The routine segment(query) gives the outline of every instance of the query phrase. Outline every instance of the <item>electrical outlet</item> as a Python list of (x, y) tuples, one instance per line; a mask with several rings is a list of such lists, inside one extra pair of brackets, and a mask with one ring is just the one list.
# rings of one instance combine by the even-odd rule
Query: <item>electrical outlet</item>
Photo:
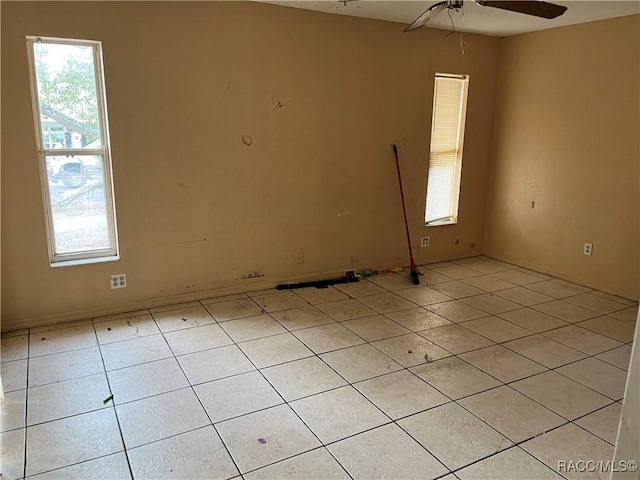
[(110, 281), (111, 289), (127, 288), (127, 283), (126, 274), (116, 274), (110, 276)]
[(294, 255), (294, 260), (296, 264), (300, 264), (303, 263), (303, 252), (301, 251), (296, 251)]
[(591, 256), (592, 254), (593, 248), (593, 244), (591, 243), (585, 243), (583, 253), (584, 251), (584, 255)]
[(426, 237), (421, 237), (421, 247), (429, 247), (430, 245), (430, 237), (428, 236), (424, 236)]

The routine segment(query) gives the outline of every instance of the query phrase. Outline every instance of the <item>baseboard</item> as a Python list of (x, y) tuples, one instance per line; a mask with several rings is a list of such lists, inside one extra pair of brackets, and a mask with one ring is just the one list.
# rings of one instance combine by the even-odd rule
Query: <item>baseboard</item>
[[(333, 271), (310, 275), (304, 275), (278, 281), (264, 280), (218, 288), (158, 297), (147, 298), (133, 301), (75, 311), (44, 315), (11, 320), (2, 320), (1, 328), (3, 332), (36, 327), (86, 319), (107, 315), (119, 314), (144, 309), (156, 308), (176, 304), (202, 300), (214, 297), (271, 289), (280, 284), (313, 281), (340, 277), (345, 273), (341, 271)], [(536, 271), (556, 276), (579, 284), (568, 276), (553, 272), (548, 272), (544, 268), (511, 259), (492, 256), (493, 258)], [(384, 271), (398, 264), (388, 264), (369, 268), (359, 268), (358, 271), (369, 270)], [(473, 257), (481, 255), (480, 253), (452, 258), (435, 260), (430, 263), (436, 263)], [(606, 292), (616, 295), (616, 292)]]
[(540, 273), (552, 276), (559, 279), (568, 281), (575, 284), (590, 288), (625, 299), (632, 301), (637, 302), (639, 298), (633, 298), (623, 294), (596, 285), (592, 285), (584, 282), (584, 280), (563, 272), (546, 268), (538, 265), (512, 258), (508, 256), (498, 255), (493, 255), (485, 253), (485, 256), (508, 263)]
[(2, 321), (2, 332), (26, 328), (33, 328), (47, 325), (80, 320), (107, 315), (117, 314), (144, 309), (161, 307), (176, 304), (202, 300), (208, 298), (258, 290), (273, 288), (278, 284), (274, 282), (261, 282), (249, 285), (240, 285), (167, 296), (144, 299), (69, 312), (17, 319), (16, 320)]
[[(264, 280), (218, 288), (159, 297), (146, 298), (129, 302), (74, 311), (23, 318), (12, 320), (2, 320), (1, 328), (3, 332), (36, 327), (93, 318), (106, 315), (120, 314), (128, 312), (202, 300), (215, 297), (271, 289), (280, 284), (315, 281), (344, 276), (344, 271), (334, 271), (310, 275), (304, 275), (279, 281)], [(390, 264), (373, 268), (371, 270), (383, 271), (397, 264)], [(365, 267), (357, 270), (367, 270)]]

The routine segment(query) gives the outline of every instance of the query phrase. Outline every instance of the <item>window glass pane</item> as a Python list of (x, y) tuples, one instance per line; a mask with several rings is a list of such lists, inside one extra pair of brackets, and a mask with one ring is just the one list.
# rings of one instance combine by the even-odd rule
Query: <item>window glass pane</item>
[(33, 43), (33, 48), (42, 134), (42, 142), (44, 149), (74, 149), (89, 148), (100, 149), (102, 145), (93, 52), (93, 47), (88, 45), (53, 44), (45, 43)]
[(50, 197), (55, 254), (64, 254), (112, 248), (109, 230), (108, 206), (105, 194), (104, 169), (104, 161), (102, 156), (88, 155), (76, 156), (47, 156), (46, 161), (47, 179)]
[(445, 218), (451, 216), (452, 188), (455, 172), (453, 167), (449, 168), (445, 166), (436, 166), (429, 169), (428, 187), (427, 190), (426, 217), (427, 221), (431, 221)]

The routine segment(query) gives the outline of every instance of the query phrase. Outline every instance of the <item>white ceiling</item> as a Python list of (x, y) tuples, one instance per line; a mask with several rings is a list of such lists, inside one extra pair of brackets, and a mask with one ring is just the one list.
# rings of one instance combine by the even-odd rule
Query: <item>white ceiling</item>
[[(472, 0), (464, 0), (464, 7), (457, 13), (453, 11), (451, 15), (457, 32), (463, 28), (465, 32), (503, 37), (533, 31), (588, 22), (640, 13), (640, 0), (605, 1), (593, 0), (547, 0), (568, 7), (567, 11), (557, 19), (549, 20), (489, 7), (481, 7)], [(337, 0), (257, 0), (267, 3), (328, 13), (392, 21), (405, 25), (410, 23), (429, 7), (441, 0), (359, 0), (342, 2)], [(451, 30), (452, 24), (446, 12), (442, 12), (439, 17), (429, 23), (428, 27)]]

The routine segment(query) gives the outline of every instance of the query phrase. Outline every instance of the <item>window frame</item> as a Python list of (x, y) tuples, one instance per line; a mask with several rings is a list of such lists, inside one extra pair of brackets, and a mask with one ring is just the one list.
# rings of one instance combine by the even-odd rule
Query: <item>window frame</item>
[[(107, 105), (102, 48), (102, 42), (93, 40), (35, 36), (27, 36), (27, 51), (33, 115), (35, 126), (36, 144), (45, 217), (45, 223), (50, 267), (68, 266), (119, 260), (119, 250), (114, 191)], [(92, 47), (93, 68), (96, 87), (96, 94), (98, 121), (100, 132), (101, 148), (45, 148), (43, 141), (44, 136), (36, 70), (34, 47), (38, 43), (46, 43), (60, 45), (76, 45)], [(60, 253), (56, 252), (53, 216), (47, 169), (47, 156), (76, 156), (102, 156), (105, 205), (109, 243), (107, 248)]]
[[(425, 200), (425, 211), (424, 216), (426, 227), (434, 226), (451, 225), (458, 223), (461, 179), (464, 141), (466, 126), (466, 122), (469, 88), (469, 82), (470, 76), (466, 74), (443, 73), (438, 71), (432, 71), (433, 87), (433, 97), (431, 123), (431, 132), (429, 152), (429, 161), (427, 177), (427, 186)], [(458, 124), (457, 144), (455, 151), (455, 157), (454, 176), (452, 180), (451, 193), (451, 200), (450, 215), (430, 220), (427, 220), (429, 189), (429, 179), (431, 172), (433, 141), (433, 137), (436, 117), (437, 103), (437, 84), (438, 78), (446, 78), (464, 81)]]

